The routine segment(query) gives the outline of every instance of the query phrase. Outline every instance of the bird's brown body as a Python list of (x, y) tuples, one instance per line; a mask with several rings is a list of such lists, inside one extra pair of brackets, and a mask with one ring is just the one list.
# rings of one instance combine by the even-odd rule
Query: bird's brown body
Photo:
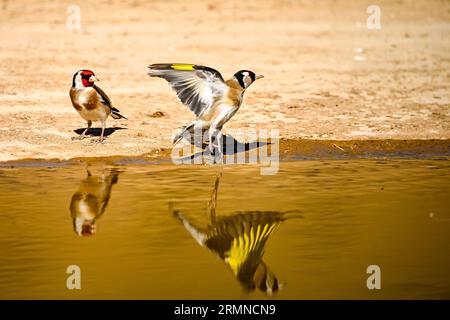
[(229, 89), (227, 96), (227, 100), (228, 99), (230, 104), (237, 106), (238, 106), (242, 103), (242, 99), (244, 91), (244, 87), (243, 89), (234, 79), (230, 79), (226, 81), (225, 82)]
[(213, 125), (215, 125), (220, 128), (238, 111), (242, 103), (244, 90), (232, 79), (225, 82), (228, 87), (227, 92), (225, 95), (215, 101), (211, 108), (206, 109), (196, 120), (202, 120), (204, 124), (202, 128), (207, 129)]
[[(205, 130), (209, 129), (212, 125), (218, 128), (222, 128), (225, 123), (238, 111), (242, 103), (242, 98), (244, 90), (229, 86), (227, 94), (222, 97), (214, 102), (211, 108), (206, 109), (201, 115), (197, 117), (196, 122), (201, 121), (202, 123), (201, 127)], [(234, 85), (234, 81), (232, 79), (227, 81), (227, 85)]]
[(97, 92), (93, 87), (82, 89), (82, 90), (72, 87), (70, 90), (70, 96), (73, 106), (82, 118), (88, 121), (105, 121), (111, 113), (111, 109), (106, 105), (100, 101), (99, 96)]

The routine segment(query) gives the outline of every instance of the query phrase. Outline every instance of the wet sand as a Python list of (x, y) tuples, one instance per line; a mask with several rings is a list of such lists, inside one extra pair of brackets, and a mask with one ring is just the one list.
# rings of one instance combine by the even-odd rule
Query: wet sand
[[(4, 1), (0, 7), (0, 80), (0, 162), (27, 159), (64, 160), (91, 157), (137, 157), (145, 155), (163, 159), (168, 156), (172, 135), (194, 117), (178, 100), (165, 81), (146, 76), (147, 64), (159, 62), (190, 62), (215, 67), (227, 78), (240, 69), (250, 69), (267, 76), (248, 89), (241, 109), (226, 126), (227, 131), (270, 129), (281, 131), (281, 154), (312, 156), (318, 152), (364, 154), (365, 150), (388, 153), (415, 148), (415, 144), (425, 145), (423, 152), (447, 154), (450, 135), (450, 3), (443, 1), (380, 1), (382, 30), (367, 30), (366, 1), (256, 1), (235, 2), (195, 1), (99, 1), (80, 4), (82, 31), (67, 30), (67, 3), (50, 1), (22, 1)], [(109, 134), (104, 144), (96, 144), (90, 139), (75, 141), (70, 140), (86, 125), (71, 105), (68, 95), (73, 73), (81, 68), (91, 68), (101, 80), (100, 85), (129, 121), (108, 120)]]
[[(296, 140), (282, 139), (278, 144), (279, 157), (274, 158), (283, 162), (293, 160), (332, 160), (381, 159), (450, 159), (450, 140), (344, 140), (340, 141), (330, 140)], [(169, 148), (163, 148), (143, 155), (135, 156), (120, 155), (101, 157), (81, 157), (63, 160), (57, 158), (49, 159), (36, 159), (32, 158), (0, 162), (0, 168), (31, 167), (56, 167), (67, 166), (82, 163), (90, 164), (103, 163), (111, 165), (167, 164), (172, 163), (173, 159), (171, 155), (173, 151)], [(245, 163), (250, 163), (248, 149), (243, 156)], [(274, 149), (269, 146), (267, 155), (271, 156)], [(260, 163), (261, 157), (258, 150), (258, 160)], [(225, 155), (225, 160), (233, 155)]]

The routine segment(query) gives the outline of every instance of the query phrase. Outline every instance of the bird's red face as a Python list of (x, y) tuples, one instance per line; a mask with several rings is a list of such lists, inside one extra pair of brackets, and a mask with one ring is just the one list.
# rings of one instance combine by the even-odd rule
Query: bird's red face
[(99, 81), (98, 80), (95, 76), (94, 72), (90, 70), (84, 70), (80, 72), (80, 74), (83, 86), (87, 87), (91, 87), (93, 86), (95, 81)]
[(83, 223), (81, 230), (81, 236), (86, 237), (88, 237), (94, 235), (96, 232), (96, 226), (94, 222), (92, 221), (85, 221), (87, 222)]

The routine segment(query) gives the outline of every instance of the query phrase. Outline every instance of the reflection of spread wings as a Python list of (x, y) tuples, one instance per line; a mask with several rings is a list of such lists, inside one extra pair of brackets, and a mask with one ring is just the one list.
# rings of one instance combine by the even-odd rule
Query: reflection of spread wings
[(270, 236), (285, 219), (284, 213), (268, 211), (264, 212), (257, 211), (253, 212), (243, 212), (233, 216), (223, 217), (219, 218), (205, 229), (199, 228), (193, 225), (181, 212), (171, 210), (172, 212), (183, 224), (186, 229), (191, 235), (200, 245), (205, 246), (210, 250), (218, 255), (230, 268), (237, 279), (246, 290), (254, 290), (256, 287), (270, 295), (279, 290), (281, 286), (277, 278), (266, 265), (262, 259), (266, 242)]
[(153, 64), (149, 66), (149, 75), (163, 78), (168, 81), (171, 86), (178, 96), (182, 103), (186, 105), (195, 115), (200, 116), (206, 110), (212, 106), (214, 102), (224, 96), (227, 91), (228, 87), (225, 83), (223, 78), (220, 73), (216, 70), (208, 67), (190, 64)]
[(216, 252), (228, 264), (235, 274), (241, 273), (244, 269), (256, 269), (257, 264), (260, 262), (264, 252), (264, 246), (268, 238), (284, 219), (281, 213), (275, 212), (256, 212), (245, 212), (234, 216), (221, 218), (217, 222), (208, 232), (208, 238), (205, 243), (208, 248)]
[(208, 206), (211, 222), (206, 228), (201, 228), (196, 226), (187, 219), (183, 214), (176, 210), (173, 210), (172, 204), (169, 205), (169, 209), (175, 217), (181, 221), (186, 229), (191, 235), (201, 246), (205, 246), (210, 250), (215, 253), (230, 267), (234, 275), (245, 289), (253, 291), (256, 287), (268, 294), (272, 294), (281, 288), (277, 278), (262, 260), (264, 249), (266, 242), (270, 236), (284, 220), (296, 216), (291, 214), (299, 212), (296, 210), (281, 212), (275, 211), (257, 211), (239, 212), (235, 215), (223, 217), (216, 217), (217, 196), (221, 173), (216, 178), (210, 201)]

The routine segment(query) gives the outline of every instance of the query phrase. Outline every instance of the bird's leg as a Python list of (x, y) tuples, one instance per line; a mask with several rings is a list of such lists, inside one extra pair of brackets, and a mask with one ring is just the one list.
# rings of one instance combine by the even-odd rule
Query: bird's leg
[(217, 143), (216, 146), (217, 153), (215, 154), (216, 156), (217, 162), (223, 162), (223, 157), (222, 134), (220, 130), (215, 137)]
[(87, 123), (87, 127), (80, 136), (78, 136), (71, 139), (74, 140), (81, 140), (85, 138), (86, 138), (86, 134), (89, 129), (91, 128), (92, 122), (93, 121), (88, 120)]
[(212, 155), (213, 154), (215, 153), (214, 147), (215, 148), (214, 140), (215, 140), (217, 134), (217, 130), (216, 127), (210, 127), (209, 130), (209, 143), (208, 147)]
[(215, 153), (214, 138), (215, 129), (214, 127), (210, 127), (208, 131), (209, 139), (208, 149), (209, 153), (209, 159), (208, 161), (210, 164), (214, 164)]
[(220, 180), (222, 176), (222, 172), (219, 172), (219, 173), (216, 177), (215, 183), (213, 191), (211, 195), (211, 198), (208, 204), (208, 210), (210, 214), (210, 220), (213, 225), (216, 223), (216, 210), (217, 200), (217, 196)]
[(101, 135), (99, 141), (101, 144), (104, 140), (104, 136), (105, 126), (105, 121), (103, 121), (105, 120), (101, 121), (102, 128), (101, 133)]
[(222, 137), (221, 130), (214, 126), (209, 129), (209, 145), (208, 147), (214, 164), (215, 163), (223, 160), (222, 143)]
[(83, 140), (86, 136), (86, 134), (91, 127), (92, 125), (92, 121), (88, 120), (90, 121), (87, 121), (87, 127), (84, 131), (81, 136)]

